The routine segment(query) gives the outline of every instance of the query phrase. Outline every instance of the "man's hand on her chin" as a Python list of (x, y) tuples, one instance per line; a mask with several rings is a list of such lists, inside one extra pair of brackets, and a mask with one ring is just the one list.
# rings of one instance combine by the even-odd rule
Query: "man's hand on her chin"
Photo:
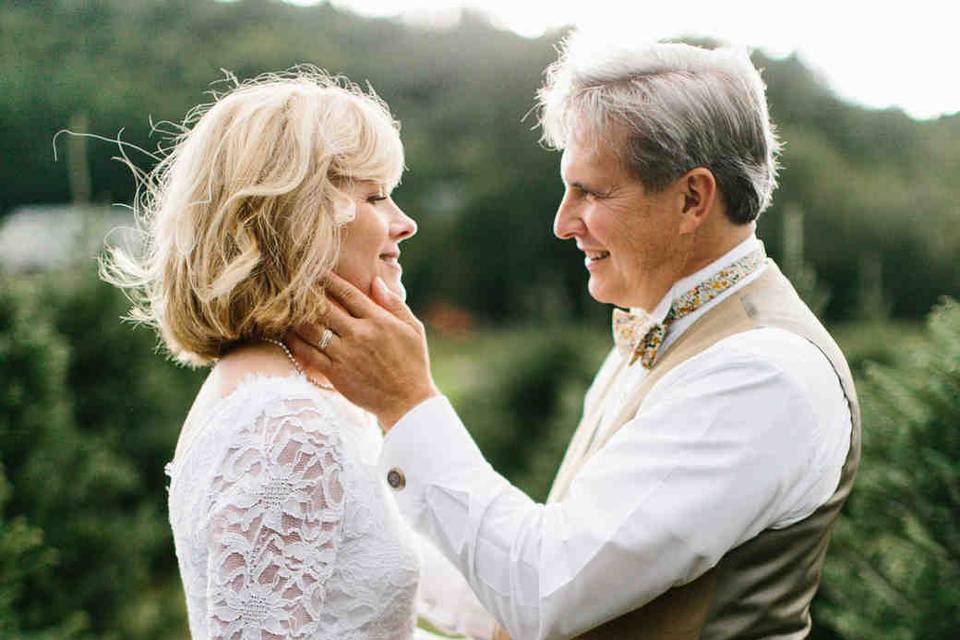
[[(321, 373), (349, 400), (375, 414), (383, 430), (389, 430), (410, 410), (425, 400), (439, 394), (430, 374), (429, 360), (424, 327), (400, 298), (389, 291), (379, 278), (373, 283), (373, 300), (342, 278), (331, 273), (326, 282), (328, 296), (333, 300), (317, 324), (299, 326), (285, 337), (290, 348), (308, 376), (317, 377)], [(327, 329), (333, 332), (323, 349), (318, 348)]]

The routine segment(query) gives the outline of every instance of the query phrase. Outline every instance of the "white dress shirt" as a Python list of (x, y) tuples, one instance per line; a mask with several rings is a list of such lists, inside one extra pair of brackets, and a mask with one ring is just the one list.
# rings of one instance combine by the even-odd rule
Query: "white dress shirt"
[(420, 579), (417, 606), (419, 615), (441, 630), (450, 633), (462, 634), (470, 638), (487, 639), (493, 637), (496, 621), (481, 604), (461, 573), (428, 539), (420, 536)]
[[(782, 329), (760, 328), (728, 337), (668, 372), (650, 391), (640, 409), (579, 471), (564, 501), (538, 505), (490, 468), (445, 396), (432, 398), (415, 407), (387, 433), (380, 458), (381, 471), (393, 487), (402, 513), (458, 568), (485, 608), (496, 617), (515, 640), (570, 637), (642, 605), (674, 586), (691, 581), (716, 564), (725, 553), (768, 528), (783, 528), (808, 516), (826, 501), (836, 489), (849, 445), (851, 426), (849, 408), (832, 367), (816, 346)], [(760, 245), (752, 237), (709, 266), (677, 284), (652, 313), (665, 315), (673, 299)], [(666, 347), (713, 305), (751, 281), (746, 279), (691, 315), (676, 321), (666, 335)], [(616, 380), (614, 403), (622, 402), (623, 391), (640, 383), (647, 373), (638, 362)], [(614, 350), (597, 376), (618, 365), (619, 356)], [(601, 428), (610, 428), (611, 406)]]
[[(756, 250), (765, 249), (763, 244), (756, 236), (751, 236), (718, 260), (695, 273), (680, 280), (672, 287), (649, 315), (655, 323), (663, 323), (675, 299), (694, 288), (698, 284), (708, 279), (724, 268)], [(610, 429), (630, 391), (637, 388), (648, 375), (649, 370), (641, 366), (634, 365), (627, 368), (616, 383), (612, 398), (604, 409), (596, 438), (602, 438), (603, 434)], [(671, 344), (703, 315), (727, 297), (759, 277), (767, 267), (765, 263), (755, 271), (744, 277), (717, 297), (704, 304), (693, 312), (674, 321), (666, 335), (659, 349), (659, 353), (665, 353)], [(615, 368), (621, 359), (615, 348), (611, 367)], [(645, 313), (640, 309), (630, 309), (635, 313)]]

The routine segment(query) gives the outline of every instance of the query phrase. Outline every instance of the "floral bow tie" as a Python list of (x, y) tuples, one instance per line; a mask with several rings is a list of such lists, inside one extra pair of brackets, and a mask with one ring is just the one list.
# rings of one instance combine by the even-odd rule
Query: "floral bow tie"
[(766, 258), (763, 248), (758, 248), (730, 265), (675, 299), (665, 319), (660, 324), (644, 311), (630, 312), (615, 308), (612, 316), (614, 341), (621, 355), (630, 357), (629, 365), (633, 365), (639, 358), (644, 368), (653, 368), (658, 351), (664, 340), (669, 328), (674, 321), (690, 314), (725, 291), (745, 277), (755, 272), (763, 263)]

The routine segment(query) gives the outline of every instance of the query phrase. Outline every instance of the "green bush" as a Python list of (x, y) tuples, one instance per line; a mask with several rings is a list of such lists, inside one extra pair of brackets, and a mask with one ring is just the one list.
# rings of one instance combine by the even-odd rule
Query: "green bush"
[(608, 341), (595, 334), (573, 328), (547, 327), (496, 333), (481, 340), (483, 346), (470, 357), (477, 378), (453, 401), (487, 459), (500, 472), (537, 501), (545, 499), (567, 445), (579, 420), (584, 393), (599, 365)]
[(823, 592), (814, 616), (843, 639), (880, 638), (891, 640), (953, 640), (960, 636), (960, 304), (949, 300), (936, 307), (928, 318), (926, 335), (902, 365), (868, 365), (865, 379), (860, 386), (864, 430), (861, 469), (857, 484), (837, 528), (825, 571)]
[(51, 585), (55, 584), (64, 559), (47, 529), (70, 521), (71, 509), (58, 513), (58, 507), (69, 506), (58, 501), (58, 489), (64, 481), (71, 482), (69, 459), (76, 460), (77, 433), (69, 412), (69, 401), (65, 394), (66, 343), (54, 330), (50, 319), (36, 302), (36, 289), (9, 281), (0, 282), (0, 376), (5, 381), (0, 387), (0, 637), (37, 640), (44, 638), (78, 638), (88, 626), (86, 614), (76, 602), (65, 602)]
[[(168, 594), (177, 591), (175, 558), (167, 520), (162, 466), (171, 456), (177, 428), (191, 397), (194, 374), (173, 368), (152, 353), (153, 336), (120, 324), (119, 317), (126, 306), (121, 294), (97, 281), (91, 268), (79, 274), (57, 273), (20, 283), (6, 280), (0, 290), (0, 374), (5, 381), (0, 402), (0, 457), (5, 478), (0, 477), (0, 517), (0, 567), (16, 567), (17, 571), (0, 570), (0, 636), (31, 639), (50, 638), (164, 638), (183, 629), (182, 597), (170, 598)], [(163, 600), (165, 607), (149, 606)]]
[(855, 377), (858, 381), (864, 378), (867, 368), (874, 365), (883, 365), (892, 367), (903, 366), (914, 351), (923, 347), (925, 341), (923, 321), (919, 319), (915, 321), (891, 320), (864, 320), (830, 326), (830, 331), (840, 346)]

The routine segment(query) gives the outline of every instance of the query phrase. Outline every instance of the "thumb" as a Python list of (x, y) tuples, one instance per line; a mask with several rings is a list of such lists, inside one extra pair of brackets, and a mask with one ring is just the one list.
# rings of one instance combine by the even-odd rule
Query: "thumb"
[(403, 301), (400, 296), (389, 290), (380, 276), (375, 278), (372, 289), (373, 298), (375, 302), (400, 319), (408, 322), (417, 320), (414, 315)]

